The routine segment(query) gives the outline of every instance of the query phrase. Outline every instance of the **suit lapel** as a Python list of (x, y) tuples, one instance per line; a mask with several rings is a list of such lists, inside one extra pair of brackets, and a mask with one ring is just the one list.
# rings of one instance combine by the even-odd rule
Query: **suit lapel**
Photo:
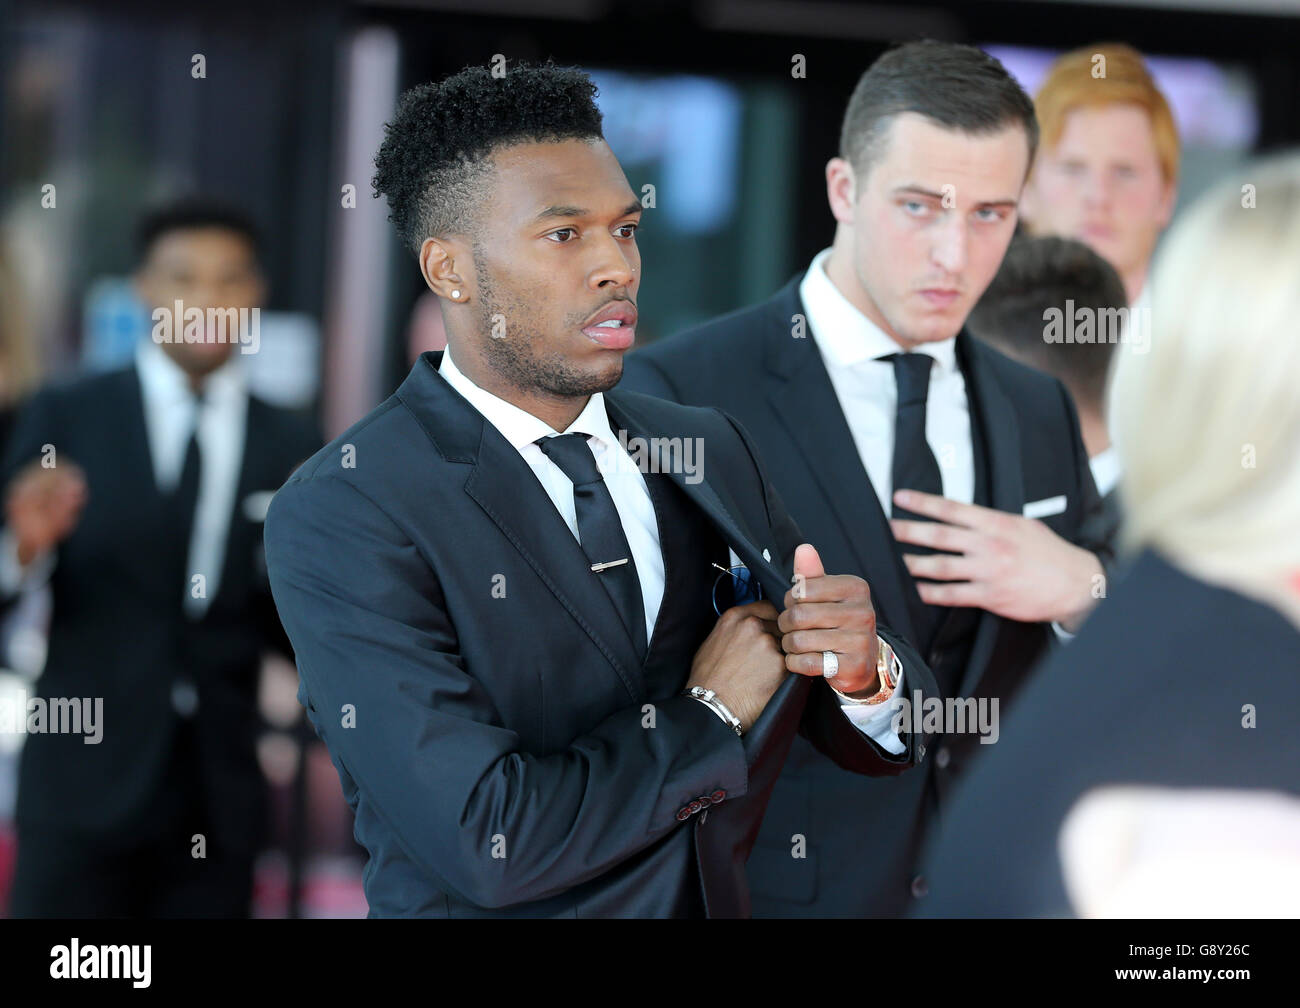
[(251, 519), (245, 511), (246, 503), (252, 494), (265, 491), (265, 473), (273, 470), (272, 460), (284, 450), (271, 435), (273, 428), (268, 408), (250, 394), (246, 397), (244, 435), (236, 478), (236, 488), (229, 513), (222, 560), (223, 573), (218, 592), (236, 584), (247, 564), (248, 557), (254, 557), (256, 570), (265, 562), (261, 540), (262, 522)]
[(642, 699), (645, 689), (639, 658), (622, 619), (573, 534), (518, 451), (486, 420), (478, 460), (463, 488), (488, 515), (607, 658), (634, 699)]
[(599, 584), (582, 549), (532, 471), (516, 449), (478, 411), (453, 390), (437, 372), (442, 352), (423, 353), (417, 366), (400, 387), (396, 395), (410, 408), (446, 461), (470, 464), (464, 492), (483, 510), (602, 653), (634, 701), (646, 695), (641, 665), (630, 637), (606, 590)]
[(916, 591), (896, 549), (893, 534), (863, 463), (811, 332), (801, 339), (791, 336), (791, 316), (805, 313), (798, 295), (798, 277), (774, 298), (770, 329), (766, 335), (766, 389), (769, 402), (808, 462), (809, 467), (854, 553), (858, 567), (878, 598), (900, 600), (903, 604), (888, 614), (888, 625), (911, 640), (916, 640), (916, 627), (906, 599)]
[(739, 510), (728, 504), (707, 478), (690, 482), (681, 466), (673, 465), (671, 457), (665, 457), (662, 451), (664, 439), (691, 437), (687, 432), (659, 430), (615, 391), (606, 394), (605, 399), (612, 428), (626, 430), (629, 445), (634, 437), (644, 438), (646, 443), (645, 466), (652, 472), (658, 472), (671, 478), (703, 512), (737, 556), (760, 580), (766, 597), (778, 605), (790, 585), (790, 578), (772, 562), (763, 556), (761, 545), (756, 545), (754, 533), (742, 528), (735, 515)]
[[(782, 556), (774, 564), (763, 556), (762, 542), (769, 530), (747, 528), (739, 517), (744, 515), (722, 481), (687, 481), (687, 474), (662, 453), (660, 439), (692, 436), (691, 432), (666, 429), (671, 424), (654, 421), (644, 413), (645, 399), (639, 402), (613, 391), (604, 396), (612, 427), (628, 431), (628, 445), (634, 435), (647, 438), (646, 467), (669, 477), (701, 511), (749, 570), (759, 578), (766, 598), (779, 608), (792, 579)], [(749, 777), (749, 791), (738, 801), (758, 806), (765, 804), (791, 746), (812, 687), (812, 679), (788, 673), (743, 740)], [(761, 815), (737, 815), (721, 819), (717, 828), (695, 832), (696, 848), (702, 867), (701, 878), (708, 916), (748, 916), (750, 907), (744, 877), (744, 863), (757, 835)], [(724, 471), (726, 462), (714, 461), (712, 472)], [(736, 904), (733, 893), (743, 894)]]
[[(765, 341), (767, 398), (804, 456), (874, 593), (877, 599), (899, 599), (904, 605), (887, 614), (890, 626), (916, 643), (918, 622), (912, 608), (922, 606), (913, 579), (903, 563), (885, 513), (862, 463), (830, 379), (810, 334), (802, 339), (791, 336), (791, 316), (805, 314), (795, 277), (772, 301)], [(973, 423), (981, 424), (988, 455), (990, 506), (1019, 515), (1024, 505), (1019, 429), (1014, 407), (988, 364), (986, 348), (962, 329), (957, 338), (957, 352), (966, 380)], [(961, 686), (964, 696), (980, 682), (995, 644), (1001, 620), (987, 611), (982, 615)]]
[[(1014, 514), (1021, 514), (1024, 506), (1024, 494), (1018, 421), (1013, 406), (986, 360), (987, 350), (964, 329), (958, 335), (956, 344), (959, 361), (964, 371), (973, 422), (981, 423), (990, 477), (990, 500), (992, 508)], [(958, 695), (972, 696), (985, 672), (1002, 620), (986, 610), (981, 616), (969, 660), (966, 664)]]
[(160, 502), (162, 498), (154, 469), (151, 444), (145, 417), (144, 395), (138, 369), (134, 366), (124, 373), (121, 388), (121, 416), (125, 418), (127, 430), (123, 432), (122, 444), (123, 456), (121, 463), (123, 471), (122, 487), (148, 487), (150, 498)]
[[(121, 455), (114, 465), (115, 477), (109, 485), (121, 496), (117, 504), (127, 513), (140, 513), (142, 504), (147, 517), (140, 525), (141, 534), (149, 537), (150, 549), (158, 548), (161, 541), (153, 531), (173, 527), (175, 520), (158, 486), (148, 428), (146, 423), (144, 396), (138, 368), (133, 366), (123, 373), (123, 379), (118, 389), (120, 411), (112, 410), (108, 415), (123, 417), (125, 429), (119, 439)], [(152, 582), (161, 597), (173, 592), (180, 597), (184, 586), (168, 584), (168, 566), (157, 564), (130, 564), (127, 568), (143, 581)]]

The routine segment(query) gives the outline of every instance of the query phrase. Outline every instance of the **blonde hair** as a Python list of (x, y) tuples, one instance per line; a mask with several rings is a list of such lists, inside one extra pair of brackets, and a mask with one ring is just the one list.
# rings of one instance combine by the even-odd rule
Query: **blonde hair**
[(1300, 572), (1300, 338), (1300, 150), (1244, 167), (1198, 200), (1172, 227), (1152, 273), (1152, 334), (1145, 353), (1138, 345), (1119, 345), (1110, 412), (1124, 471), (1123, 485), (1129, 549), (1153, 546), (1209, 580), (1275, 590)]
[[(1059, 142), (1068, 114), (1077, 108), (1129, 103), (1142, 107), (1150, 118), (1154, 144), (1165, 181), (1177, 181), (1180, 158), (1180, 142), (1176, 125), (1166, 98), (1156, 85), (1140, 54), (1130, 46), (1119, 43), (1106, 43), (1077, 49), (1062, 55), (1051, 66), (1035, 97), (1035, 110), (1041, 132), (1043, 149), (1052, 149)], [(1094, 76), (1094, 67), (1101, 66), (1095, 59), (1104, 56), (1104, 76)]]

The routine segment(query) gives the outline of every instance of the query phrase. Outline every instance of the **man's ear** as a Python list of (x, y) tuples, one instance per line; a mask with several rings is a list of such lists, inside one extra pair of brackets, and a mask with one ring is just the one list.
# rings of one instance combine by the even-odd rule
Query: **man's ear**
[(846, 224), (852, 224), (856, 199), (856, 179), (852, 166), (846, 159), (835, 157), (828, 161), (825, 169), (828, 203), (835, 221)]
[(454, 239), (425, 238), (421, 247), (419, 258), (421, 272), (429, 288), (441, 298), (456, 303), (467, 303), (472, 295), (466, 278), (472, 271), (468, 268), (471, 264), (471, 253), (464, 244)]

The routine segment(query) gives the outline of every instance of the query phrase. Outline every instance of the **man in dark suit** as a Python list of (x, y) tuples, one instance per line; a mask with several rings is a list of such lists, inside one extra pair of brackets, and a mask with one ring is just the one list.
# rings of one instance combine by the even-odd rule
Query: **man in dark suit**
[(1105, 407), (1107, 382), (1116, 345), (1129, 339), (1130, 311), (1121, 277), (1108, 262), (1082, 242), (1053, 236), (1016, 238), (1012, 243), (995, 277), (971, 313), (966, 326), (970, 333), (1024, 364), (1058, 378), (1069, 392), (1078, 412), (1081, 436), (1089, 458), (1089, 468), (1102, 500), (1105, 542), (1115, 552), (1121, 517), (1118, 488), (1120, 474), (1118, 455), (1109, 435)]
[(299, 662), (301, 699), (333, 759), (369, 860), (364, 880), (371, 916), (741, 916), (750, 909), (742, 868), (777, 771), (797, 729), (850, 772), (896, 775), (916, 760), (924, 735), (894, 732), (884, 704), (899, 673), (924, 688), (929, 673), (913, 651), (877, 625), (865, 582), (852, 576), (827, 576), (787, 515), (746, 435), (726, 416), (627, 393), (611, 393), (634, 335), (640, 259), (634, 238), (641, 208), (603, 137), (591, 80), (580, 71), (548, 65), (512, 67), (503, 77), (477, 67), (406, 93), (379, 153), (375, 183), (430, 289), (442, 299), (449, 349), (423, 354), (395, 394), (312, 458), (276, 496), (267, 522), (271, 583)]
[[(47, 710), (44, 720), (28, 721), (17, 796), (18, 856), (10, 910), (14, 916), (248, 916), (254, 858), (265, 833), (265, 785), (255, 753), (259, 656), (270, 645), (291, 654), (275, 614), (262, 551), (262, 522), (272, 493), (320, 442), (309, 422), (250, 396), (235, 348), (261, 345), (255, 313), (263, 292), (255, 232), (242, 214), (220, 206), (189, 200), (157, 210), (141, 223), (136, 288), (153, 313), (153, 339), (141, 343), (132, 366), (48, 387), (37, 394), (19, 419), (6, 463), (6, 523), (0, 546), (5, 595), (48, 577), (53, 602), (47, 660), (28, 707)], [(58, 706), (83, 714), (79, 732), (75, 719), (53, 723)]]
[[(839, 155), (827, 165), (828, 198), (837, 223), (834, 244), (772, 298), (631, 355), (623, 385), (687, 404), (716, 406), (737, 417), (772, 465), (774, 484), (829, 566), (866, 576), (882, 619), (919, 645), (943, 693), (945, 736), (922, 773), (871, 782), (844, 773), (810, 747), (796, 740), (748, 866), (757, 915), (894, 916), (927, 890), (914, 868), (921, 838), (957, 772), (996, 736), (997, 713), (1053, 638), (1053, 621), (1067, 633), (1091, 606), (1104, 574), (1083, 530), (1098, 506), (1073, 406), (1060, 383), (997, 354), (961, 328), (966, 315), (995, 272), (1014, 231), (1016, 204), (1037, 139), (1032, 104), (997, 61), (974, 48), (925, 41), (892, 49), (863, 76), (846, 109)], [(899, 712), (906, 721), (917, 716), (915, 703)], [(808, 856), (791, 857), (802, 839)]]

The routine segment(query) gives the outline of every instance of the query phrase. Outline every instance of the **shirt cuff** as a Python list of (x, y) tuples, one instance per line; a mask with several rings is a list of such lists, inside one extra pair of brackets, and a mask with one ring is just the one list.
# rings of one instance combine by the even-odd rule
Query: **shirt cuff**
[(23, 590), (40, 586), (51, 576), (55, 563), (55, 554), (53, 550), (49, 550), (37, 556), (24, 568), (18, 560), (17, 541), (8, 528), (0, 531), (0, 594), (11, 597)]
[(903, 683), (905, 671), (900, 671), (893, 695), (890, 699), (877, 705), (842, 703), (841, 708), (848, 720), (860, 731), (868, 736), (886, 751), (895, 755), (904, 754), (906, 747), (893, 724), (899, 701), (903, 694)]

